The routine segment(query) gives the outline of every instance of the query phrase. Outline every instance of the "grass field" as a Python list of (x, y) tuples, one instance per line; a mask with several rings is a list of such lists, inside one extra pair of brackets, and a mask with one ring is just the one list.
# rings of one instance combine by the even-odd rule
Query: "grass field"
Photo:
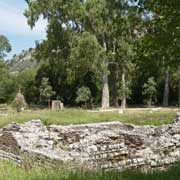
[(60, 169), (54, 169), (41, 167), (41, 168), (38, 167), (29, 169), (22, 167), (18, 167), (14, 164), (7, 162), (0, 161), (0, 179), (3, 180), (179, 180), (180, 178), (180, 165), (175, 166), (170, 169), (167, 171), (161, 171), (150, 173), (148, 173), (144, 174), (144, 173), (128, 171), (124, 172), (93, 172), (75, 171), (71, 171)]
[(0, 127), (2, 127), (12, 122), (16, 122), (21, 123), (34, 119), (41, 119), (46, 125), (53, 124), (64, 125), (73, 124), (77, 124), (92, 123), (101, 122), (118, 121), (126, 123), (130, 123), (138, 125), (159, 125), (171, 123), (171, 122), (176, 116), (176, 110), (163, 110), (157, 111), (152, 113), (147, 110), (139, 110), (137, 111), (127, 110), (123, 113), (125, 114), (120, 114), (117, 112), (89, 112), (84, 110), (72, 109), (64, 109), (66, 110), (54, 112), (47, 110), (37, 110), (35, 111), (31, 110), (27, 110), (23, 112), (19, 113), (13, 112), (14, 111), (9, 111), (8, 116), (6, 116), (0, 117)]

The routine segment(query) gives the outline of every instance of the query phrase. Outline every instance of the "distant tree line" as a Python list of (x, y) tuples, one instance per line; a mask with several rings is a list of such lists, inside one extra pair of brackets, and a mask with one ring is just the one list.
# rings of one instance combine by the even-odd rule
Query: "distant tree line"
[[(179, 65), (180, 59), (180, 10), (179, 12), (180, 2), (176, 0), (167, 1), (155, 0), (148, 1), (146, 0), (88, 0), (84, 1), (80, 0), (61, 1), (57, 0), (52, 1), (46, 0), (40, 1), (28, 0), (28, 9), (24, 12), (29, 25), (33, 28), (40, 17), (46, 18), (48, 23), (47, 30), (47, 38), (41, 42), (37, 42), (35, 51), (33, 51), (33, 55), (37, 62), (37, 66), (27, 70), (22, 71), (15, 76), (11, 75), (2, 60), (0, 67), (0, 74), (5, 77), (0, 82), (0, 101), (6, 102), (10, 101), (19, 87), (20, 87), (25, 96), (28, 103), (42, 103), (51, 99), (58, 99), (63, 101), (66, 105), (73, 106), (79, 105), (100, 106), (105, 109), (113, 106), (125, 108), (127, 105), (137, 105), (141, 104), (152, 105), (161, 105), (165, 106), (174, 105), (180, 105), (180, 69)], [(0, 54), (4, 59), (4, 52), (10, 50), (4, 44), (4, 40), (0, 40)]]

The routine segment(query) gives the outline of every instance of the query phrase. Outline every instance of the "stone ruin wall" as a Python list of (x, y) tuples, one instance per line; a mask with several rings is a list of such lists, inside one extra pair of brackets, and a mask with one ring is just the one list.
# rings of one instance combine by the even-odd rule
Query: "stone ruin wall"
[(153, 126), (137, 126), (129, 124), (125, 124), (118, 122), (101, 123), (80, 125), (60, 126), (53, 125), (49, 126), (45, 126), (40, 120), (33, 120), (24, 124), (19, 124), (13, 123), (0, 130), (0, 159), (8, 159), (19, 163), (23, 163), (23, 157), (26, 153), (30, 158), (32, 156), (40, 160), (55, 163), (59, 165), (67, 165), (72, 168), (102, 169), (109, 170), (116, 169), (118, 170), (133, 169), (137, 168), (145, 170), (157, 168), (159, 169), (163, 169), (179, 161), (180, 159), (180, 116), (178, 115), (176, 120), (171, 124), (157, 127)]

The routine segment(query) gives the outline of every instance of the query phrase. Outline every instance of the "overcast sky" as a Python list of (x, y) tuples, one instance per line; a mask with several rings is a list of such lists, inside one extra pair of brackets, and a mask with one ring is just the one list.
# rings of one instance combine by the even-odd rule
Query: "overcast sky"
[(9, 40), (12, 46), (12, 51), (8, 56), (9, 59), (13, 54), (17, 54), (21, 52), (23, 50), (27, 49), (31, 47), (35, 47), (35, 41), (45, 39), (46, 33), (46, 22), (42, 19), (37, 22), (35, 29), (31, 30), (27, 23), (26, 19), (23, 14), (23, 13), (27, 6), (25, 0), (0, 0), (0, 34), (2, 34), (6, 36)]

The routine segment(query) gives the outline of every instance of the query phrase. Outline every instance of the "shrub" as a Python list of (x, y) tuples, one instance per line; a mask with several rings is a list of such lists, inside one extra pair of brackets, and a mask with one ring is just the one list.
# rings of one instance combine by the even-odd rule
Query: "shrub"
[(148, 105), (149, 106), (150, 106), (156, 102), (157, 91), (156, 87), (157, 85), (154, 79), (154, 77), (150, 77), (147, 82), (147, 84), (146, 82), (143, 86), (144, 92), (143, 90), (143, 95), (147, 96), (146, 97), (145, 101)]
[(79, 103), (85, 103), (86, 108), (87, 106), (87, 101), (90, 100), (91, 94), (91, 92), (89, 88), (87, 87), (82, 87), (78, 89), (77, 94), (76, 102)]

